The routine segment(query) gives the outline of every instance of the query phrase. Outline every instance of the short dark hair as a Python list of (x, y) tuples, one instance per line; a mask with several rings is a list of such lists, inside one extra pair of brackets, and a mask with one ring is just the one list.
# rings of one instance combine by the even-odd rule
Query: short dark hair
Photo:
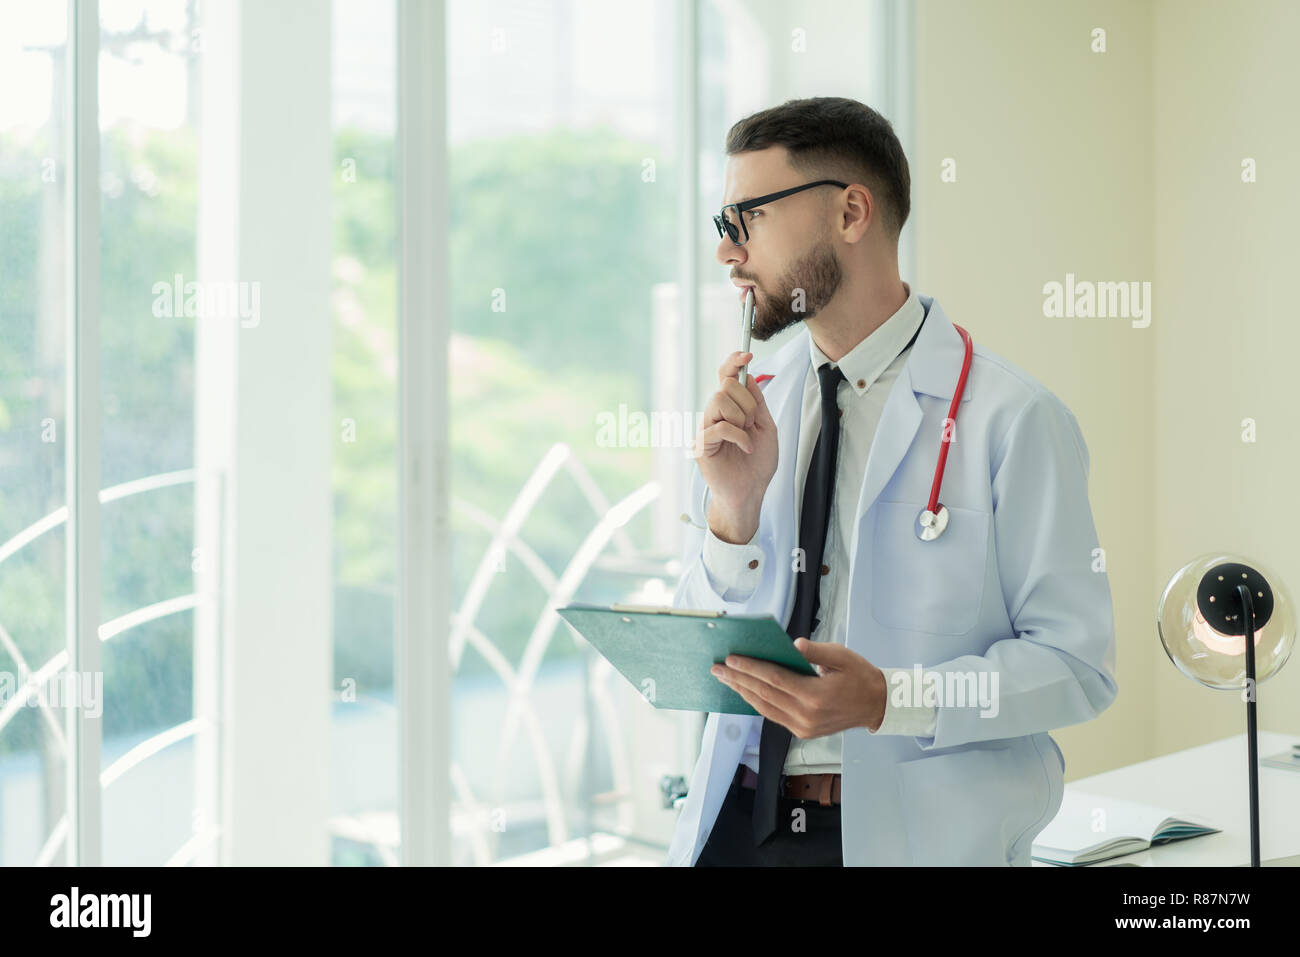
[(732, 126), (726, 137), (726, 154), (731, 155), (780, 145), (788, 149), (791, 164), (813, 179), (829, 179), (866, 184), (883, 207), (883, 220), (896, 241), (910, 213), (910, 177), (908, 164), (901, 145), (890, 123), (875, 110), (856, 100), (839, 97), (817, 97), (791, 100), (741, 119)]

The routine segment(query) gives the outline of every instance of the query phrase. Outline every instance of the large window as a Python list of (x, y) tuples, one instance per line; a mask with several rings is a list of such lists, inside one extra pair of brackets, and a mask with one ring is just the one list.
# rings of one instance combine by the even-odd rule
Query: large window
[(194, 712), (194, 567), (205, 559), (194, 547), (194, 325), (173, 311), (173, 286), (194, 276), (198, 122), (196, 9), (184, 0), (114, 0), (99, 7), (99, 341), (99, 508), (101, 672), (69, 672), (65, 636), (65, 465), (70, 419), (63, 376), (70, 277), (68, 137), (73, 136), (65, 5), (9, 5), (1, 7), (6, 89), (25, 93), (4, 98), (0, 126), (3, 148), (4, 289), (0, 337), (5, 343), (0, 414), (5, 450), (0, 605), (12, 614), (0, 623), (0, 669), (20, 691), (4, 697), (0, 720), (0, 862), (55, 863), (65, 861), (69, 833), (66, 797), (68, 691), (75, 691), (83, 709), (101, 719), (102, 861), (111, 864), (185, 863), (215, 835), (195, 801), (195, 741), (206, 729)]
[[(721, 196), (725, 128), (745, 113), (825, 85), (824, 65), (876, 47), (870, 14), (846, 21), (821, 2), (802, 7), (798, 24), (772, 5), (725, 0), (596, 3), (576, 0), (447, 0), (417, 52), (435, 66), (422, 74), (403, 58), (405, 1), (89, 0), (0, 7), (0, 864), (395, 863), (440, 853), (453, 864), (661, 862), (675, 821), (660, 780), (689, 774), (699, 742), (700, 716), (655, 711), (553, 612), (568, 601), (668, 604), (679, 573), (682, 497), (700, 405), (720, 356), (734, 348), (735, 300), (707, 218)], [(412, 544), (403, 509), (419, 480), (401, 466), (420, 440), (447, 463), (449, 527)], [(438, 374), (398, 345), (416, 329), (448, 352), (447, 431), (422, 435), (407, 386)], [(446, 654), (451, 690), (422, 711), (451, 735), (447, 760), (433, 761), (404, 682), (416, 660)], [(401, 586), (420, 546), (449, 555), (451, 608), (427, 630), (404, 633), (425, 583)], [(446, 254), (446, 298), (409, 302), (410, 221), (429, 214), (432, 255)], [(52, 693), (86, 644), (99, 651), (98, 685), (78, 688), (94, 735)], [(437, 793), (449, 794), (447, 848), (402, 848), (403, 832), (427, 835)], [(401, 169), (411, 144), (436, 129), (446, 140), (418, 169)], [(67, 489), (81, 477), (99, 500), (92, 514), (70, 514)], [(73, 144), (93, 141), (99, 173), (69, 165)], [(94, 71), (96, 95), (74, 99), (72, 66)], [(93, 469), (68, 446), (73, 428), (94, 438)], [(837, 52), (809, 55), (790, 46), (792, 28)], [(90, 530), (95, 547), (68, 548), (68, 525)], [(445, 218), (413, 203), (413, 196), (446, 196)], [(68, 608), (94, 609), (78, 641)], [(69, 397), (88, 382), (95, 401), (70, 409)], [(68, 821), (97, 824), (83, 840)], [(93, 269), (73, 256), (97, 248)], [(428, 764), (413, 775), (404, 753)], [(679, 59), (697, 47), (698, 69)]]

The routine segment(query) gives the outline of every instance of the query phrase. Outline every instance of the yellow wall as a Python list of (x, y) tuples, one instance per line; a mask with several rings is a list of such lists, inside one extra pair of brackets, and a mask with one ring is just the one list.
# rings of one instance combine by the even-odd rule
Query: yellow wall
[[(1155, 278), (1164, 295), (1166, 321), (1158, 326), (1153, 357), (1157, 530), (1154, 577), (1162, 582), (1191, 556), (1220, 549), (1237, 551), (1271, 566), (1294, 598), (1300, 591), (1300, 516), (1295, 505), (1300, 456), (1300, 401), (1295, 392), (1294, 358), (1300, 353), (1299, 317), (1286, 288), (1300, 267), (1300, 126), (1297, 122), (1300, 92), (1300, 6), (1290, 0), (1261, 0), (1227, 5), (1201, 1), (1154, 4), (1152, 113), (1154, 118)], [(1237, 695), (1205, 691), (1168, 666), (1158, 669), (1153, 691), (1155, 743), (1162, 750), (1173, 750), (1244, 730), (1244, 709)], [(1259, 687), (1259, 727), (1300, 733), (1300, 662), (1294, 662)], [(1242, 159), (1256, 160), (1258, 182), (1242, 183)], [(1255, 442), (1243, 442), (1242, 420), (1255, 420)]]
[[(1297, 268), (1296, 224), (1300, 221), (1300, 130), (1295, 122), (1300, 5), (1279, 0), (1252, 0), (1225, 5), (1208, 0), (1069, 2), (918, 0), (915, 9), (916, 64), (913, 210), (919, 290), (933, 296), (982, 343), (1034, 374), (1075, 412), (1090, 448), (1090, 499), (1107, 563), (1116, 614), (1119, 698), (1097, 721), (1053, 733), (1066, 751), (1068, 780), (1243, 731), (1244, 710), (1235, 694), (1205, 690), (1177, 672), (1162, 651), (1154, 611), (1164, 584), (1178, 567), (1206, 550), (1242, 551), (1300, 589), (1294, 496), (1300, 402), (1286, 388), (1300, 333), (1282, 286)], [(1084, 281), (1151, 281), (1151, 323), (1140, 329), (1125, 319), (1044, 318), (1042, 286), (1069, 273)], [(1300, 730), (1299, 664), (1260, 687), (1260, 727)], [(1241, 183), (1241, 159), (1257, 160), (1259, 183)], [(941, 182), (941, 164), (949, 157), (957, 163), (957, 182)], [(1257, 420), (1257, 442), (1243, 443), (1241, 419)], [(1092, 52), (1093, 29), (1106, 29), (1106, 53)]]

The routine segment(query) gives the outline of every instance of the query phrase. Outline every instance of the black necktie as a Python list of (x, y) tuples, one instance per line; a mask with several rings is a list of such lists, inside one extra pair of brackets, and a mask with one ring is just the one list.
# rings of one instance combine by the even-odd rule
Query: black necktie
[[(787, 631), (792, 641), (799, 637), (811, 637), (818, 623), (820, 572), (827, 533), (839, 440), (840, 420), (837, 398), (838, 383), (844, 379), (843, 373), (828, 362), (819, 367), (822, 403), (821, 427), (805, 482), (798, 540), (804, 556), (804, 568), (796, 575), (796, 599)], [(759, 771), (752, 820), (756, 847), (775, 834), (778, 791), (792, 733), (777, 722), (764, 719), (760, 738)], [(908, 350), (917, 340), (927, 313), (899, 355)]]
[[(791, 640), (811, 636), (818, 622), (820, 574), (833, 492), (840, 431), (840, 418), (837, 397), (838, 384), (845, 379), (842, 371), (828, 362), (818, 368), (821, 390), (821, 426), (805, 481), (799, 531), (799, 544), (805, 562), (796, 577), (796, 599), (787, 630)], [(758, 779), (752, 818), (756, 847), (775, 833), (778, 790), (792, 732), (775, 721), (764, 719), (761, 730)]]

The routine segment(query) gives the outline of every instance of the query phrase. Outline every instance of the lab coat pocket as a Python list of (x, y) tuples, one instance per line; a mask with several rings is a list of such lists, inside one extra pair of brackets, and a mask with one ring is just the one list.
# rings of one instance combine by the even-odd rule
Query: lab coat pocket
[(949, 507), (949, 522), (943, 534), (931, 541), (923, 541), (916, 535), (916, 521), (925, 503), (878, 502), (874, 509), (871, 615), (878, 623), (888, 628), (943, 635), (963, 635), (978, 622), (985, 581), (990, 514), (979, 510)]
[(912, 760), (898, 764), (900, 801), (910, 861), (913, 866), (1007, 866), (1016, 843), (1042, 811), (1046, 795), (1041, 765), (1026, 766), (1024, 749), (1005, 746), (992, 748), (976, 747)]

